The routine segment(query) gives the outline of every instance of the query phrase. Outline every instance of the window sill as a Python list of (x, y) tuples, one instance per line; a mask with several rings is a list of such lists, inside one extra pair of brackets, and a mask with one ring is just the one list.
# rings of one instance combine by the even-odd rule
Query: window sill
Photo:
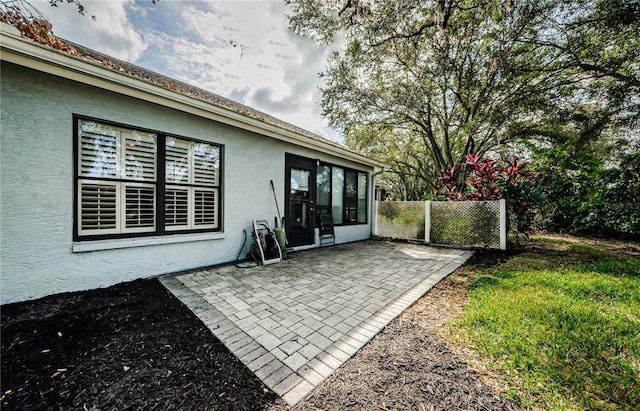
[(225, 239), (225, 234), (220, 232), (209, 233), (202, 233), (145, 237), (117, 239), (76, 242), (72, 243), (72, 252), (76, 253), (105, 250), (126, 248), (170, 244), (188, 242)]

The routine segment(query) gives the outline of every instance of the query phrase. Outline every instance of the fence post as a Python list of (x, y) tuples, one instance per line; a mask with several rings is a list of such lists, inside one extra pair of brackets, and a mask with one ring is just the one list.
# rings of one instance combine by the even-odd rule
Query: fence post
[(430, 236), (431, 216), (431, 212), (430, 214), (431, 209), (430, 205), (431, 201), (425, 201), (425, 243), (430, 243)]
[(499, 199), (500, 217), (500, 250), (507, 250), (507, 221), (506, 200), (504, 199)]

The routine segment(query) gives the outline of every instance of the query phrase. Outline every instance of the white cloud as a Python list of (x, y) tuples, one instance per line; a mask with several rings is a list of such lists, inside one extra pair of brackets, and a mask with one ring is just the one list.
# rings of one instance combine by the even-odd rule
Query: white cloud
[[(82, 4), (86, 7), (86, 14), (82, 17), (73, 5), (62, 4), (57, 7), (51, 7), (48, 0), (35, 0), (30, 2), (45, 15), (53, 25), (53, 31), (57, 36), (80, 44), (87, 47), (126, 61), (135, 63), (146, 49), (141, 36), (127, 19), (126, 6), (134, 0), (120, 1), (101, 1), (83, 0)], [(91, 20), (91, 15), (97, 16), (95, 20)]]
[(48, 0), (37, 0), (35, 5), (48, 16), (57, 35), (96, 50), (150, 69), (235, 100), (328, 138), (341, 141), (341, 137), (322, 119), (319, 104), (321, 81), (318, 76), (332, 50), (292, 34), (287, 28), (285, 13), (286, 7), (283, 1), (175, 1), (163, 0), (154, 5), (148, 0), (143, 2), (125, 1), (83, 1), (89, 15), (96, 15), (96, 22), (87, 16), (80, 16), (72, 6), (49, 7)]
[(180, 27), (179, 34), (156, 30), (145, 32), (144, 39), (150, 46), (147, 54), (155, 56), (155, 64), (165, 67), (164, 73), (189, 83), (230, 98), (329, 138), (339, 139), (334, 131), (330, 130), (321, 116), (318, 102), (320, 81), (317, 74), (323, 67), (330, 50), (293, 35), (287, 30), (283, 2), (240, 2), (178, 3), (173, 2), (159, 5), (169, 8), (160, 10), (173, 16), (173, 24)]

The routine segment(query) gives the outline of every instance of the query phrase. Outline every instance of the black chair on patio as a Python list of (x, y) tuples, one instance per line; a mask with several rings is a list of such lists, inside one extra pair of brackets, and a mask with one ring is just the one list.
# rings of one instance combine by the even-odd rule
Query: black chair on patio
[(320, 240), (320, 246), (331, 244), (335, 244), (335, 237), (334, 226), (331, 214), (320, 214), (319, 218), (320, 222), (319, 234)]

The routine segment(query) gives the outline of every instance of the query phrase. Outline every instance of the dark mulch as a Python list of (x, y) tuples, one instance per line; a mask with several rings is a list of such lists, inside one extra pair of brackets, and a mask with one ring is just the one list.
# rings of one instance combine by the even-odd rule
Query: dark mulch
[(479, 381), (477, 374), (461, 361), (434, 335), (415, 323), (396, 319), (388, 327), (312, 393), (308, 398), (296, 406), (295, 410), (416, 410), (441, 411), (484, 410), (490, 411), (515, 410), (513, 406), (498, 398), (487, 385)]
[[(289, 408), (269, 390), (206, 329), (200, 321), (154, 279), (130, 282), (103, 289), (51, 296), (36, 301), (3, 306), (1, 316), (1, 408), (7, 410), (50, 409), (123, 410), (129, 409), (188, 410), (258, 410), (281, 411)], [(410, 313), (395, 320), (333, 375), (294, 408), (298, 410), (476, 410), (514, 410), (512, 406), (496, 397), (489, 387), (478, 380), (478, 374), (457, 358), (434, 334), (442, 319), (413, 308)], [(476, 265), (492, 265), (509, 258), (509, 253), (487, 252), (478, 252), (470, 262)], [(432, 292), (420, 300), (428, 301)], [(438, 302), (444, 298), (435, 293)]]
[(146, 409), (171, 410), (242, 410), (263, 409), (277, 398), (219, 342), (189, 310), (163, 288), (156, 279), (131, 282), (93, 291), (57, 295), (31, 302), (3, 306), (1, 316), (1, 409), (6, 410), (100, 409), (105, 410)]

